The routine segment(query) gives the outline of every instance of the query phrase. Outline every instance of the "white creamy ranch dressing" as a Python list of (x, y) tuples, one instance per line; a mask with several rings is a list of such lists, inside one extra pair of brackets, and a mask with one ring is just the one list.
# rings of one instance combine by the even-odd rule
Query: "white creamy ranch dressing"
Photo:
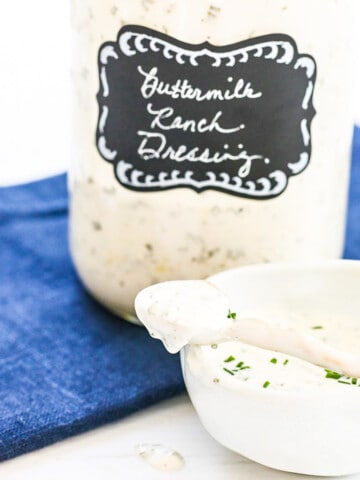
[[(74, 137), (77, 147), (69, 182), (71, 197), (71, 250), (80, 277), (90, 292), (112, 311), (130, 317), (134, 314), (133, 303), (136, 294), (147, 285), (173, 279), (204, 278), (215, 272), (250, 263), (339, 257), (342, 251), (353, 118), (352, 84), (356, 81), (349, 73), (357, 44), (354, 40), (352, 26), (359, 15), (360, 2), (353, 0), (177, 0), (73, 0), (73, 22), (77, 44), (74, 71), (76, 102)], [(99, 87), (97, 58), (100, 46), (105, 42), (116, 40), (119, 31), (123, 25), (138, 25), (150, 28), (192, 45), (207, 41), (217, 46), (224, 46), (251, 38), (278, 33), (289, 35), (296, 41), (300, 53), (312, 55), (316, 61), (318, 70), (313, 104), (317, 112), (312, 123), (312, 151), (310, 164), (302, 174), (290, 178), (287, 190), (275, 199), (262, 201), (252, 200), (210, 190), (198, 194), (187, 188), (143, 193), (123, 188), (115, 178), (113, 166), (101, 158), (94, 142), (99, 113), (96, 97)], [(254, 86), (251, 95), (259, 93)]]
[[(360, 379), (356, 377), (351, 377), (333, 372), (295, 357), (278, 352), (266, 350), (238, 342), (229, 342), (218, 345), (216, 349), (209, 347), (191, 347), (187, 354), (187, 363), (192, 374), (203, 381), (217, 385), (230, 385), (235, 388), (251, 388), (276, 390), (290, 392), (303, 392), (310, 389), (327, 388), (331, 390), (340, 391), (347, 388), (344, 393), (353, 393), (360, 396)], [(356, 339), (360, 341), (360, 334)]]
[(184, 459), (178, 452), (171, 448), (167, 446), (159, 444), (141, 444), (136, 447), (136, 451), (139, 456), (150, 465), (154, 468), (161, 471), (172, 472), (180, 470), (184, 465)]
[[(187, 345), (214, 345), (232, 340), (236, 340), (260, 348), (283, 353), (341, 373), (346, 376), (360, 377), (360, 356), (357, 349), (360, 344), (360, 326), (344, 321), (345, 326), (331, 319), (328, 315), (324, 319), (321, 314), (303, 318), (299, 312), (293, 320), (290, 314), (284, 310), (254, 309), (249, 317), (237, 314), (231, 307), (230, 298), (209, 281), (199, 281), (179, 281), (167, 282), (149, 287), (138, 294), (135, 303), (135, 307), (138, 317), (148, 330), (152, 337), (160, 339), (170, 353), (176, 353)], [(230, 362), (232, 367), (238, 363), (234, 357), (234, 363)], [(224, 370), (231, 375), (238, 372)]]

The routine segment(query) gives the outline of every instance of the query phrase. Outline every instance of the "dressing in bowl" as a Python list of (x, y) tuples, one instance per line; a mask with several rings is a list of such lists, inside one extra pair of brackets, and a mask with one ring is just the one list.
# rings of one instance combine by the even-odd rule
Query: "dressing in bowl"
[[(357, 451), (360, 438), (360, 382), (358, 378), (311, 363), (287, 352), (261, 348), (253, 344), (221, 339), (222, 343), (207, 345), (188, 345), (182, 351), (182, 367), (188, 392), (203, 424), (212, 436), (225, 446), (261, 464), (284, 471), (306, 474), (328, 476), (351, 474), (360, 471), (360, 458)], [(356, 355), (360, 350), (360, 262), (336, 261), (307, 265), (259, 265), (227, 271), (209, 278), (208, 282), (227, 295), (231, 308), (229, 313), (236, 313), (235, 322), (245, 318), (259, 318), (284, 324), (333, 348)], [(197, 311), (194, 322), (201, 313)]]

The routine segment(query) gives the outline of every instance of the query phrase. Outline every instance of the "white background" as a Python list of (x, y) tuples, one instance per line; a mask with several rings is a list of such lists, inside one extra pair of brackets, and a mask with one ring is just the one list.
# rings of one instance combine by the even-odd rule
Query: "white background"
[(69, 162), (71, 123), (70, 64), (71, 37), (68, 0), (1, 0), (0, 5), (0, 173), (0, 185), (21, 182), (57, 173), (65, 170)]

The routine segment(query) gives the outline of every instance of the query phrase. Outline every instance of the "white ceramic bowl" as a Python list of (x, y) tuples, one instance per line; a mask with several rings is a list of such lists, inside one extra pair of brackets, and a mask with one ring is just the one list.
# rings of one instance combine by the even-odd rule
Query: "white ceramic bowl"
[[(319, 386), (300, 388), (296, 391), (284, 389), (256, 388), (249, 383), (236, 381), (230, 374), (214, 382), (217, 372), (209, 360), (212, 348), (192, 346), (183, 350), (182, 355), (183, 372), (188, 392), (204, 426), (213, 437), (228, 448), (261, 464), (280, 470), (297, 473), (326, 476), (346, 475), (360, 471), (360, 388), (345, 385), (339, 386), (329, 381), (329, 388)], [(228, 294), (239, 312), (245, 315), (251, 311), (279, 306), (291, 315), (319, 312), (330, 315), (342, 322), (351, 322), (360, 326), (360, 262), (350, 261), (337, 261), (313, 265), (302, 266), (286, 265), (259, 265), (232, 270), (213, 276), (210, 280)]]

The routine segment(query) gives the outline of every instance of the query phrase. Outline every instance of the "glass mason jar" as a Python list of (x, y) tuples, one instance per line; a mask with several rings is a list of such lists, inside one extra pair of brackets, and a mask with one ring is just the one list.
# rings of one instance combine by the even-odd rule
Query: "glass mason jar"
[(342, 254), (354, 112), (355, 60), (358, 56), (355, 29), (360, 7), (358, 0), (73, 0), (73, 22), (76, 42), (74, 68), (75, 98), (74, 159), (69, 178), (71, 198), (71, 250), (78, 273), (87, 289), (111, 311), (135, 322), (133, 300), (138, 291), (151, 284), (171, 279), (203, 278), (218, 271), (245, 264), (264, 262), (337, 258)]

